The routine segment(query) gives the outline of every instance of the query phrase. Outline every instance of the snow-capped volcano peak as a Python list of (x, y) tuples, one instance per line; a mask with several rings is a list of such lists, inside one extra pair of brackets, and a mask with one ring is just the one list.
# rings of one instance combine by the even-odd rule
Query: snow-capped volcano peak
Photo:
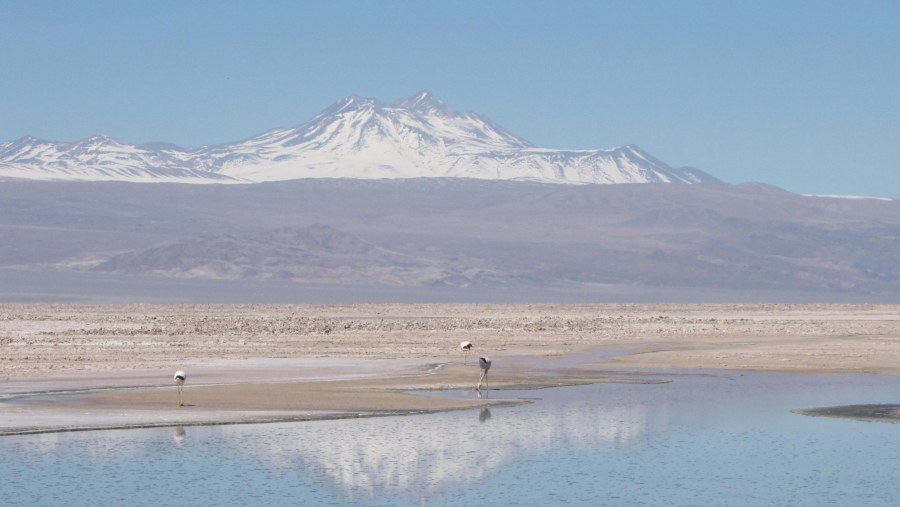
[(518, 149), (529, 146), (528, 143), (475, 113), (462, 114), (452, 109), (425, 90), (417, 95), (386, 105), (372, 98), (348, 97), (338, 102), (318, 116), (294, 129), (314, 131), (317, 126), (328, 125), (345, 130), (368, 129), (363, 134), (386, 135), (411, 141), (411, 136), (426, 139), (441, 139), (445, 145), (470, 143), (489, 144), (492, 149)]
[(390, 105), (397, 108), (405, 109), (422, 113), (434, 112), (438, 112), (442, 114), (456, 116), (460, 114), (450, 108), (442, 101), (433, 96), (429, 91), (421, 91), (415, 96), (396, 101)]
[(456, 177), (499, 180), (526, 180), (557, 183), (701, 182), (714, 179), (696, 170), (684, 171), (673, 169), (632, 145), (612, 150), (561, 150), (538, 148), (478, 114), (457, 112), (425, 90), (413, 96), (386, 105), (373, 98), (351, 96), (338, 101), (308, 121), (292, 128), (277, 128), (243, 141), (189, 151), (161, 144), (135, 146), (121, 143), (107, 136), (93, 136), (74, 143), (47, 143), (28, 137), (0, 144), (0, 176), (42, 179), (121, 179), (133, 181), (253, 182), (314, 178), (382, 179), (387, 178)]

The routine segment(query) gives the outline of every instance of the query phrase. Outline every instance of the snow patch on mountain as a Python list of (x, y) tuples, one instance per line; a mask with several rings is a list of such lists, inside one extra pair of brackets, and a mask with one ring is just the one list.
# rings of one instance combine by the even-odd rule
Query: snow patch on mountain
[(889, 197), (874, 196), (854, 195), (821, 194), (801, 194), (805, 197), (811, 197), (831, 199), (861, 200), (868, 200), (891, 201), (896, 200)]

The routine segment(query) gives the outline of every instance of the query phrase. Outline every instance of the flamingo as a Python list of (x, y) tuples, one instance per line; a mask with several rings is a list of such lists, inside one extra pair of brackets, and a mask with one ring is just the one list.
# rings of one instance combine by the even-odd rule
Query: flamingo
[(489, 386), (487, 375), (492, 363), (490, 359), (485, 357), (479, 357), (479, 366), (482, 371), (481, 377), (477, 386), (476, 385), (476, 389), (480, 394), (482, 382), (483, 380), (488, 390)]
[(467, 364), (467, 358), (468, 354), (473, 347), (472, 343), (468, 341), (462, 341), (460, 344), (460, 349), (464, 350), (465, 355), (465, 359), (464, 364)]
[(182, 398), (182, 394), (183, 386), (185, 382), (186, 378), (185, 371), (179, 370), (174, 373), (174, 381), (176, 385), (178, 390), (179, 400), (179, 406), (183, 406)]

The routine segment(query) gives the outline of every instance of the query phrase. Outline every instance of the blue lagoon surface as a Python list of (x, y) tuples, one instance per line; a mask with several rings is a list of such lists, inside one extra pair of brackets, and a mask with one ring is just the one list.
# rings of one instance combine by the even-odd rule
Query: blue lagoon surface
[[(0, 437), (0, 498), (8, 505), (381, 505), (900, 505), (900, 425), (797, 415), (790, 409), (837, 405), (900, 402), (900, 378), (866, 375), (802, 375), (723, 372), (715, 375), (674, 373), (667, 384), (607, 384), (513, 392), (491, 392), (490, 397), (534, 397), (534, 403), (518, 406), (410, 416), (273, 424), (208, 426), (62, 433)], [(443, 395), (471, 396), (470, 391)]]

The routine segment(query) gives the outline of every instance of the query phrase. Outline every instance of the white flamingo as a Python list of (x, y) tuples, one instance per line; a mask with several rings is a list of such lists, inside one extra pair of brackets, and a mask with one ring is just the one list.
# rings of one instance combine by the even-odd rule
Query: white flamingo
[(482, 372), (478, 385), (477, 384), (476, 389), (480, 394), (483, 381), (487, 389), (489, 389), (489, 384), (487, 376), (492, 363), (490, 359), (485, 357), (479, 357), (479, 366)]
[(186, 378), (185, 371), (179, 370), (174, 373), (174, 381), (176, 385), (178, 390), (179, 400), (179, 406), (183, 406), (182, 398), (182, 394), (183, 386), (185, 382)]
[(460, 344), (460, 349), (464, 351), (465, 355), (464, 365), (465, 364), (467, 364), (467, 360), (468, 354), (472, 349), (473, 348), (473, 344), (471, 342), (467, 341), (462, 341)]

